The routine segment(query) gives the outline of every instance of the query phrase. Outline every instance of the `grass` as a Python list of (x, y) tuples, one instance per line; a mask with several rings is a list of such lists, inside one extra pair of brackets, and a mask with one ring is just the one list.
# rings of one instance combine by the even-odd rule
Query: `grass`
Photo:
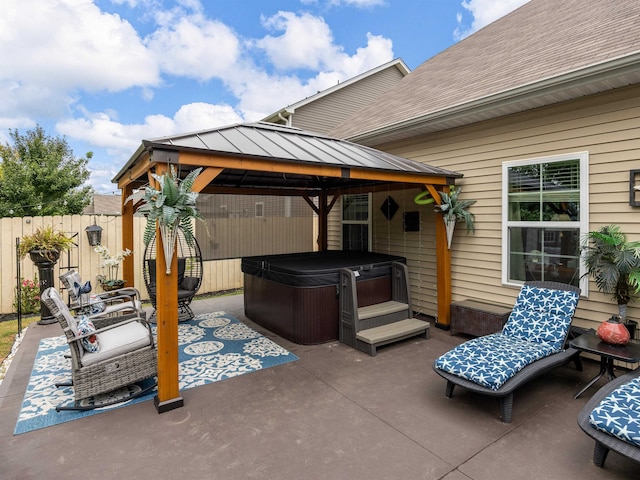
[[(0, 322), (0, 364), (10, 353), (18, 331), (18, 321), (17, 319), (11, 320)], [(36, 322), (40, 319), (39, 315), (23, 317), (22, 324), (23, 329), (32, 323)]]

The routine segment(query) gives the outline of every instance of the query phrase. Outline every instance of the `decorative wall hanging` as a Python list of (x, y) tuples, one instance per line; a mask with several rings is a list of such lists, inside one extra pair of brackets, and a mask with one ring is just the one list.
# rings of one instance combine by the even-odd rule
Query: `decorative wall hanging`
[(395, 201), (391, 196), (388, 196), (383, 203), (380, 208), (380, 209), (389, 222), (393, 217), (399, 208), (398, 204)]

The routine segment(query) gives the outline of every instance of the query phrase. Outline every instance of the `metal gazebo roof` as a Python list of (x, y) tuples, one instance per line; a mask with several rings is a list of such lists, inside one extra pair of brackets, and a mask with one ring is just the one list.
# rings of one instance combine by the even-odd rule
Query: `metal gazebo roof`
[(250, 189), (259, 189), (262, 194), (265, 189), (281, 191), (271, 193), (317, 195), (322, 191), (333, 191), (345, 188), (372, 186), (392, 182), (447, 185), (463, 176), (459, 173), (413, 161), (364, 146), (291, 127), (258, 122), (230, 126), (190, 133), (145, 140), (128, 162), (113, 180), (121, 187), (131, 183), (135, 189), (149, 182), (145, 172), (156, 163), (172, 163), (177, 165), (184, 176), (191, 168), (212, 166), (223, 168), (202, 192), (213, 193), (222, 189), (243, 189), (242, 193), (252, 193)]

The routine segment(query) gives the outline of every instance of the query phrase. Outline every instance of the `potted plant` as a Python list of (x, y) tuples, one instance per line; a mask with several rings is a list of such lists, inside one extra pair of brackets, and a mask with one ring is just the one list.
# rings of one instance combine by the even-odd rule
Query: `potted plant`
[(110, 251), (106, 246), (99, 245), (94, 248), (94, 252), (98, 253), (101, 259), (101, 265), (105, 274), (97, 277), (104, 291), (110, 291), (124, 287), (126, 281), (118, 278), (119, 267), (124, 258), (132, 254), (131, 250), (127, 249), (113, 256)]
[(442, 213), (446, 228), (449, 249), (456, 222), (464, 221), (467, 229), (467, 233), (475, 233), (475, 215), (466, 209), (477, 201), (475, 200), (460, 200), (459, 196), (462, 188), (451, 185), (449, 193), (442, 192), (438, 192), (441, 198), (441, 204), (435, 206), (436, 213)]
[[(24, 236), (21, 240), (18, 246), (18, 255), (23, 258), (28, 254), (38, 269), (38, 276), (40, 279), (40, 295), (49, 286), (53, 285), (53, 267), (57, 261), (61, 252), (69, 250), (74, 246), (72, 239), (62, 232), (54, 230), (52, 226), (38, 228), (33, 234)], [(55, 323), (56, 319), (43, 303), (40, 310), (41, 314), (41, 320), (37, 323), (44, 324)]]
[(67, 235), (60, 231), (55, 231), (52, 226), (38, 228), (34, 233), (22, 238), (19, 244), (18, 251), (20, 258), (24, 258), (28, 253), (34, 262), (40, 261), (41, 256), (46, 261), (55, 263), (59, 257), (60, 253), (68, 250), (72, 248), (74, 244), (71, 238), (67, 237)]
[(585, 274), (593, 278), (599, 291), (605, 294), (611, 295), (613, 300), (617, 302), (620, 320), (628, 326), (626, 311), (627, 304), (637, 296), (633, 281), (634, 276), (640, 269), (640, 242), (628, 241), (618, 225), (610, 225), (588, 233), (585, 237), (581, 249), (586, 270)]
[(162, 237), (163, 247), (167, 269), (166, 273), (170, 275), (170, 266), (174, 251), (178, 230), (182, 231), (186, 241), (192, 247), (194, 243), (194, 236), (192, 219), (203, 219), (196, 206), (197, 192), (192, 192), (193, 183), (203, 168), (198, 168), (191, 171), (184, 179), (180, 179), (176, 173), (175, 168), (171, 165), (169, 171), (162, 175), (152, 174), (153, 178), (159, 183), (159, 189), (148, 186), (130, 196), (126, 201), (134, 201), (141, 200), (145, 203), (137, 210), (146, 216), (147, 220), (143, 237), (144, 242), (147, 246), (154, 237), (157, 223)]

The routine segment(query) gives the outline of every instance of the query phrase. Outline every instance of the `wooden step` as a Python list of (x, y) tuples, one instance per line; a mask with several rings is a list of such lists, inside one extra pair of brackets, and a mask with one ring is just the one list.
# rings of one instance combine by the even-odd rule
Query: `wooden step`
[(422, 321), (415, 318), (409, 318), (404, 320), (398, 321), (380, 326), (360, 331), (356, 335), (357, 339), (366, 343), (374, 345), (379, 345), (393, 341), (399, 340), (423, 333), (427, 339), (430, 326), (429, 322)]
[(358, 308), (358, 318), (362, 320), (394, 313), (401, 312), (409, 308), (408, 304), (391, 300), (388, 301)]

